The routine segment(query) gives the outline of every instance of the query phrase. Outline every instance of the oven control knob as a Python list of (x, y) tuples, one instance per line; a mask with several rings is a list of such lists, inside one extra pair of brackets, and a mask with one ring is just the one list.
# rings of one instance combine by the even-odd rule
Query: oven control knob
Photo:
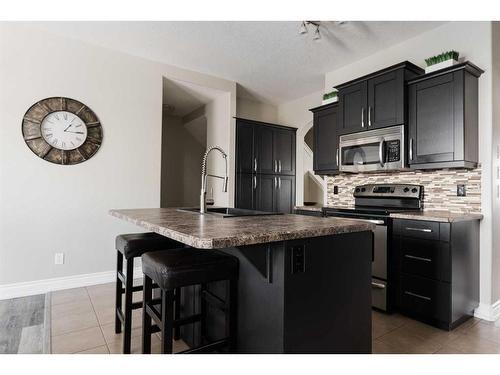
[(410, 190), (408, 189), (410, 188), (406, 187), (402, 190), (406, 193)]
[(414, 193), (416, 193), (418, 191), (417, 188), (412, 188), (411, 192)]
[(366, 190), (366, 188), (361, 188), (361, 192), (365, 192)]
[(359, 193), (357, 192), (360, 192), (360, 188), (357, 188), (356, 187), (355, 192)]

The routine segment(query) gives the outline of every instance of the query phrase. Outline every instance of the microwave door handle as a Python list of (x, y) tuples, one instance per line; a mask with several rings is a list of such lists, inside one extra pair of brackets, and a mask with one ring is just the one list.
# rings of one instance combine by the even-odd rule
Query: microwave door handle
[(380, 143), (379, 148), (379, 161), (381, 166), (384, 167), (385, 163), (385, 142), (383, 139)]

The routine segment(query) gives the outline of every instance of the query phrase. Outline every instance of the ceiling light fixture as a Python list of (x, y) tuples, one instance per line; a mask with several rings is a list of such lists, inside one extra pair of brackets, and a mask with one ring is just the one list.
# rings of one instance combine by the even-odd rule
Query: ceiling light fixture
[(304, 35), (302, 34), (306, 34), (308, 33), (307, 24), (306, 26), (306, 21), (302, 21), (301, 25), (299, 29), (299, 34)]
[(321, 39), (320, 28), (319, 30), (319, 25), (317, 25), (312, 39), (316, 41), (320, 39)]
[(315, 29), (312, 39), (314, 40), (318, 40), (321, 38), (320, 31), (320, 21), (302, 21), (302, 22), (299, 28), (299, 34), (303, 35), (308, 33), (308, 26), (312, 26), (316, 28)]

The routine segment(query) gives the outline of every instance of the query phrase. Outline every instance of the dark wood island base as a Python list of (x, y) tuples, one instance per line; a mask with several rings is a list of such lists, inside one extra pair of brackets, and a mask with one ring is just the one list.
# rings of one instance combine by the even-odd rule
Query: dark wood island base
[[(221, 249), (221, 250), (239, 258), (238, 328), (237, 353), (346, 353), (364, 354), (371, 353), (371, 291), (372, 231), (336, 235)], [(223, 336), (224, 328), (223, 314), (214, 310), (209, 312), (207, 324), (210, 340)], [(198, 288), (191, 287), (183, 292), (183, 314), (192, 314), (199, 308), (190, 302), (196, 300), (193, 294), (199, 292)], [(185, 327), (181, 334), (188, 345), (198, 345), (198, 327)], [(212, 292), (225, 299), (225, 283), (217, 283), (207, 286)]]

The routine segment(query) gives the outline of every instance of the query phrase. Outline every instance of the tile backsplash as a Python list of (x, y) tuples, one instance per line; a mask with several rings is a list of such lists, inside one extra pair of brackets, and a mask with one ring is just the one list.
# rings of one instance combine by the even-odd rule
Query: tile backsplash
[[(424, 186), (424, 198), (423, 202), (424, 210), (448, 210), (454, 212), (481, 212), (481, 168), (472, 170), (460, 169), (448, 169), (424, 171), (410, 171), (387, 173), (345, 174), (327, 177), (327, 183), (328, 205), (343, 207), (354, 205), (353, 191), (356, 185), (379, 183), (397, 183), (418, 184)], [(465, 185), (466, 191), (466, 196), (457, 196), (457, 185)], [(333, 194), (334, 186), (338, 186), (338, 194)]]

